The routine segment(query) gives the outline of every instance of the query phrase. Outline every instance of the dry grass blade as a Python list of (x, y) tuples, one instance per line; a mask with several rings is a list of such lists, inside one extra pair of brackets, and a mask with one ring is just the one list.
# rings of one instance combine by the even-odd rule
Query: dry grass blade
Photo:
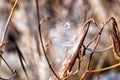
[(27, 78), (28, 80), (28, 75), (25, 67), (23, 61), (26, 62), (24, 57), (17, 44), (15, 42), (16, 48), (18, 55), (22, 68), (24, 71)]
[(114, 18), (113, 17), (113, 22), (112, 26), (113, 26), (111, 30), (111, 33), (113, 41), (113, 52), (116, 63), (119, 63), (120, 61), (120, 33), (116, 22)]

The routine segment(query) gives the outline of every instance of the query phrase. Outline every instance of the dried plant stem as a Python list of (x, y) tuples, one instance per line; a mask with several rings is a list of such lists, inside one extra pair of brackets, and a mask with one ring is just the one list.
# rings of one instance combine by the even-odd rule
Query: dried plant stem
[(97, 46), (99, 42), (101, 35), (101, 33), (103, 29), (102, 28), (99, 34), (98, 32), (97, 40), (95, 45), (90, 55), (90, 57), (88, 69), (89, 69), (92, 58), (93, 54), (94, 53)]
[(85, 54), (86, 46), (85, 48), (84, 43), (81, 49), (82, 49), (80, 52), (78, 57), (79, 57), (78, 70), (80, 70), (81, 62), (83, 58), (83, 57)]
[[(50, 16), (46, 15), (45, 17), (40, 20), (39, 24), (40, 25), (44, 22), (50, 18)], [(40, 27), (41, 26), (39, 26), (39, 27)]]
[(16, 77), (16, 80), (18, 80), (17, 76), (16, 73), (17, 75), (16, 70), (14, 74), (13, 74), (11, 78), (8, 79), (10, 80), (15, 77)]
[[(83, 57), (85, 54), (84, 54), (86, 49), (88, 48), (84, 46), (83, 42), (82, 42), (81, 47), (78, 46), (79, 48), (78, 50), (81, 50), (83, 52), (75, 51), (79, 53), (77, 55), (80, 54), (79, 56), (79, 65), (78, 65), (78, 70), (72, 73), (71, 75), (68, 75), (70, 76), (76, 74), (80, 70), (80, 63), (81, 63), (81, 61), (82, 61)], [(89, 28), (91, 22), (94, 24), (99, 28), (99, 26), (96, 24), (96, 22), (94, 21), (94, 19), (91, 18), (91, 19), (90, 19), (84, 23), (84, 27), (87, 26), (87, 30), (85, 31), (85, 34), (83, 38), (85, 38), (86, 34), (87, 34), (87, 31)], [(72, 69), (72, 66), (74, 65), (74, 61), (73, 64), (72, 63), (69, 63), (72, 64), (71, 67), (69, 71)], [(82, 76), (84, 77), (86, 75), (87, 72), (85, 71), (85, 73)], [(97, 38), (97, 36), (94, 38), (95, 39)], [(94, 41), (94, 40), (91, 41), (92, 44), (92, 41)], [(82, 49), (83, 46), (83, 49)], [(76, 61), (76, 58), (75, 58)], [(86, 69), (87, 70), (87, 68)], [(82, 40), (81, 41), (82, 41)], [(84, 41), (84, 40), (83, 41)], [(81, 50), (82, 49), (82, 50)], [(72, 61), (72, 60), (71, 61)], [(65, 73), (65, 72), (64, 72)], [(64, 75), (65, 75), (65, 74)]]
[(54, 38), (56, 37), (51, 37), (47, 42), (44, 47), (45, 48), (50, 44), (53, 39)]
[(80, 35), (83, 35), (81, 39), (80, 40), (78, 47), (75, 53), (73, 53), (68, 64), (67, 62), (66, 65), (63, 70), (61, 74), (61, 77), (59, 77), (63, 79), (66, 78), (68, 74), (66, 73), (70, 72), (78, 56), (80, 50), (82, 46), (86, 36), (89, 29), (90, 24), (92, 21), (93, 20), (89, 20), (85, 22), (83, 26), (83, 33)]
[[(13, 70), (7, 62), (2, 55), (3, 52), (1, 51), (0, 57), (5, 63), (11, 71), (13, 73), (13, 76), (10, 78), (9, 79), (12, 79), (13, 77), (16, 77), (16, 79), (19, 80), (17, 79), (17, 73), (16, 70)], [(5, 45), (12, 43), (8, 41), (8, 42), (4, 42), (0, 47), (3, 47)], [(3, 78), (0, 78), (4, 80)], [(6, 79), (5, 80), (6, 80)]]
[(92, 51), (90, 57), (88, 61), (87, 66), (83, 74), (82, 73), (82, 78), (81, 76), (80, 80), (83, 80), (87, 73), (88, 68), (89, 69), (92, 58), (94, 52), (97, 46), (100, 39), (100, 35), (98, 34), (97, 40), (93, 50)]
[(4, 31), (2, 35), (0, 46), (3, 44), (7, 30), (9, 26), (10, 21), (12, 17), (14, 11), (16, 7), (19, 0), (16, 0), (12, 8), (11, 8), (9, 16), (6, 23)]
[(92, 73), (99, 72), (111, 69), (115, 68), (120, 66), (120, 63), (113, 65), (109, 67), (104, 68), (95, 70), (87, 70), (88, 74), (90, 71)]
[[(114, 68), (120, 66), (120, 63), (116, 64), (112, 66), (105, 68), (94, 70), (89, 70), (86, 72), (98, 72), (103, 71)], [(115, 21), (116, 24), (116, 20), (112, 17), (105, 23), (105, 25), (112, 20), (113, 21), (113, 25)]]
[[(87, 48), (97, 38), (97, 40), (95, 46), (92, 51), (90, 55), (89, 61), (87, 65), (87, 67), (83, 74), (82, 74), (82, 77), (80, 78), (80, 80), (83, 80), (83, 79), (86, 75), (88, 73), (90, 65), (94, 51), (94, 53), (97, 46), (101, 36), (101, 34), (103, 30), (105, 27), (112, 20), (115, 21), (115, 19), (112, 17), (103, 26), (98, 34), (93, 38), (93, 40), (91, 40), (91, 42), (87, 45)], [(109, 68), (102, 69), (97, 71), (102, 71), (103, 70), (109, 69)], [(110, 68), (111, 68), (111, 67)]]
[[(39, 1), (37, 0), (36, 1), (36, 7), (37, 11), (38, 23), (39, 36), (41, 43), (42, 49), (46, 59), (49, 66), (49, 67), (58, 80), (60, 80), (60, 79), (53, 69), (48, 58), (47, 59), (47, 55), (45, 51), (43, 42), (42, 37), (41, 29), (40, 25), (44, 22), (45, 19), (44, 18), (41, 22), (39, 18), (39, 4), (38, 6)], [(39, 24), (39, 20), (40, 22)]]
[(16, 70), (13, 70), (7, 62), (2, 55), (1, 53), (0, 56), (0, 57), (5, 63), (11, 71), (13, 74), (13, 75), (10, 79), (14, 77), (16, 77), (17, 80), (19, 79), (17, 79), (17, 75)]
[[(91, 54), (92, 56), (93, 54), (94, 53), (100, 39), (101, 35), (102, 32), (106, 25), (112, 20), (113, 20), (113, 17), (109, 19), (103, 26), (100, 31), (93, 39), (87, 46), (88, 47), (97, 37), (97, 40), (94, 48)], [(111, 47), (110, 46), (110, 48), (111, 48)]]
[[(10, 13), (5, 26), (2, 36), (0, 44), (0, 52), (3, 52), (2, 51), (2, 46), (7, 43), (4, 43), (5, 36), (7, 32), (9, 25), (11, 19), (14, 11), (16, 7), (19, 0), (16, 0), (13, 6), (10, 11)], [(9, 65), (4, 58), (3, 59), (2, 53), (0, 53), (0, 57), (5, 63), (11, 71), (12, 73), (16, 75), (16, 73)], [(16, 79), (17, 79), (17, 78), (16, 77)]]
[[(84, 27), (83, 31), (83, 35), (82, 39), (81, 39), (78, 47), (76, 51), (72, 56), (69, 63), (66, 63), (67, 67), (66, 65), (65, 68), (64, 67), (63, 71), (61, 75), (61, 78), (66, 79), (67, 78), (69, 74), (66, 73), (70, 72), (74, 64), (76, 59), (79, 54), (83, 44), (85, 38), (89, 28), (91, 22), (94, 23), (97, 27), (99, 26), (95, 23), (94, 19), (90, 19), (84, 23), (83, 27)], [(76, 74), (79, 70), (80, 63), (84, 54), (84, 53), (83, 51), (83, 54), (80, 54), (80, 60), (79, 64), (78, 69), (77, 71), (73, 72), (74, 73), (70, 75)], [(84, 51), (86, 50), (87, 49), (83, 46), (84, 47)]]
[(87, 63), (87, 64), (86, 68), (81, 77), (80, 80), (84, 80), (82, 79), (86, 76), (89, 65), (90, 61), (89, 63), (90, 59)]
[(11, 71), (13, 74), (15, 72), (9, 65), (3, 57), (4, 56), (0, 55), (1, 58), (5, 63)]

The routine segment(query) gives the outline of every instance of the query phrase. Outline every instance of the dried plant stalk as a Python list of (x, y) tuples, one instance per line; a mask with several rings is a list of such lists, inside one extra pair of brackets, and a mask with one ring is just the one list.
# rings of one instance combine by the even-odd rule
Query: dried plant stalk
[[(0, 44), (0, 52), (2, 52), (2, 49), (4, 42), (5, 37), (9, 26), (10, 21), (12, 17), (14, 11), (17, 5), (19, 0), (16, 0), (13, 6), (10, 11), (10, 13), (5, 26), (2, 36)], [(1, 63), (1, 58), (9, 68), (13, 74), (15, 74), (16, 77), (16, 71), (14, 71), (6, 61), (2, 55), (2, 53), (0, 53), (0, 65)], [(17, 77), (16, 78), (17, 80)]]
[[(39, 36), (42, 48), (44, 54), (48, 64), (51, 70), (58, 80), (60, 80), (59, 76), (57, 75), (52, 67), (48, 58), (47, 59), (47, 55), (45, 51), (43, 42), (42, 38), (41, 27), (40, 26), (46, 19), (47, 18), (49, 17), (47, 15), (45, 19), (44, 17), (41, 22), (40, 20), (39, 17), (39, 4), (38, 6), (39, 1), (37, 0), (36, 1), (36, 5), (37, 15), (38, 21), (38, 26)], [(39, 22), (40, 21), (40, 24)]]

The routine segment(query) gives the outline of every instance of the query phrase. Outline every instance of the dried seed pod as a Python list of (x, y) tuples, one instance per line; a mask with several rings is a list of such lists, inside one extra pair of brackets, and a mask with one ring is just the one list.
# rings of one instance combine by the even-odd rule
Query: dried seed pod
[(113, 53), (116, 63), (119, 63), (120, 61), (120, 33), (116, 22), (114, 18), (113, 17), (113, 22), (112, 26), (113, 26), (111, 29), (111, 33), (113, 41)]

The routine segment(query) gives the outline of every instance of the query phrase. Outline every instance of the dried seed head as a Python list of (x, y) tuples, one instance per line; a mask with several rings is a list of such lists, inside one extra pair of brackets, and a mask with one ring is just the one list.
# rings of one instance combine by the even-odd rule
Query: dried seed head
[(71, 54), (76, 50), (80, 36), (79, 33), (80, 35), (81, 29), (76, 26), (76, 24), (75, 24), (70, 21), (63, 21), (61, 22), (57, 22), (55, 26), (55, 28), (51, 29), (50, 32), (49, 36), (52, 37), (54, 37), (54, 39), (52, 39), (52, 45), (54, 48), (57, 60), (59, 60), (59, 62), (63, 62), (63, 60), (67, 59), (68, 56), (68, 59), (70, 54)]

